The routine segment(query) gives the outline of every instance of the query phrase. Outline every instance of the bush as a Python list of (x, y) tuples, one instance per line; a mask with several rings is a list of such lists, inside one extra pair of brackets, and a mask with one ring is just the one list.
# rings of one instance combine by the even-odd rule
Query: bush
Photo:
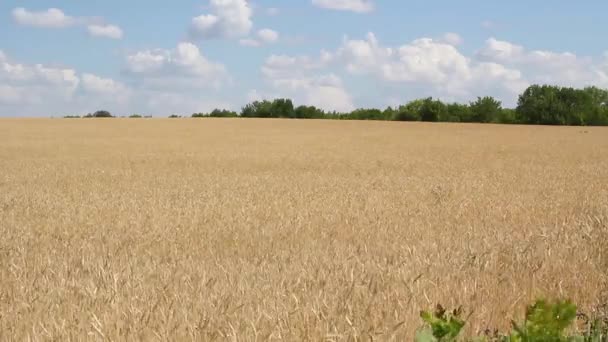
[(431, 97), (423, 100), (422, 104), (420, 108), (420, 116), (422, 121), (431, 122), (436, 122), (447, 114), (447, 106), (439, 100), (435, 100)]
[(99, 110), (101, 111), (96, 111), (92, 116), (95, 118), (111, 118), (113, 117), (111, 113), (107, 111), (103, 110)]
[(128, 117), (130, 118), (141, 118), (144, 116), (137, 114), (133, 114)]
[[(567, 342), (571, 341), (594, 342), (601, 342), (608, 340), (608, 324), (605, 319), (586, 320), (586, 326), (583, 332), (569, 334), (568, 329), (574, 324), (577, 317), (587, 317), (583, 315), (577, 315), (577, 307), (571, 301), (560, 301), (550, 302), (543, 300), (539, 300), (527, 308), (525, 318), (522, 323), (512, 322), (512, 332), (502, 334), (496, 331), (492, 335), (488, 332), (485, 337), (472, 339), (472, 341), (528, 342)], [(460, 308), (449, 313), (439, 305), (434, 312), (423, 311), (420, 315), (426, 325), (417, 332), (415, 341), (420, 342), (449, 342), (456, 341), (466, 323), (461, 317), (463, 312)]]
[(472, 115), (470, 106), (466, 104), (452, 103), (447, 105), (448, 120), (454, 122), (472, 122)]
[(500, 114), (502, 110), (502, 106), (501, 102), (491, 97), (486, 96), (482, 98), (478, 97), (476, 101), (475, 101), (470, 104), (471, 118), (472, 122), (486, 123), (493, 122)]
[(67, 115), (62, 118), (69, 118), (67, 119), (76, 118), (81, 118), (81, 116), (77, 115)]
[(173, 114), (168, 117), (170, 118), (181, 118), (181, 116), (176, 114)]
[(385, 118), (384, 114), (381, 110), (377, 109), (369, 109), (361, 108), (353, 111), (348, 115), (348, 119), (357, 120), (382, 120), (391, 119), (389, 118)]
[(300, 106), (296, 108), (295, 108), (294, 112), (295, 118), (304, 119), (320, 119), (325, 117), (326, 115), (324, 111), (313, 106)]
[(231, 111), (223, 109), (222, 110), (218, 109), (214, 109), (212, 112), (208, 113), (196, 113), (192, 114), (191, 118), (205, 118), (212, 117), (223, 118), (234, 117), (238, 117), (238, 113)]

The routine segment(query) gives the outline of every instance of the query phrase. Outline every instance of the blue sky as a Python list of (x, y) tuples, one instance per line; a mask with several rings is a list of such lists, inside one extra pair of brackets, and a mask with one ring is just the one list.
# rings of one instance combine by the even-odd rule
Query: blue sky
[(173, 113), (188, 114), (220, 107), (237, 109), (251, 100), (290, 96), (299, 104), (317, 105), (329, 110), (348, 110), (358, 107), (397, 105), (418, 97), (434, 96), (449, 101), (467, 102), (478, 96), (492, 95), (501, 99), (506, 106), (514, 106), (519, 92), (532, 83), (545, 83), (580, 87), (588, 85), (608, 87), (608, 45), (604, 43), (608, 27), (601, 24), (608, 9), (607, 1), (586, 1), (584, 5), (571, 2), (507, 1), (309, 0), (276, 1), (214, 0), (169, 2), (154, 0), (58, 1), (0, 0), (0, 116), (46, 116), (84, 113), (103, 108), (120, 115), (138, 113), (162, 116)]

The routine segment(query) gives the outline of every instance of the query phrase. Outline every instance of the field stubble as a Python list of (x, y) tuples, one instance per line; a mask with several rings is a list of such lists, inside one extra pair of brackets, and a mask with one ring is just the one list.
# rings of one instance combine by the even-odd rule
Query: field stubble
[(506, 328), (536, 296), (572, 298), (587, 313), (606, 301), (608, 273), (608, 129), (597, 128), (541, 127), (373, 122), (222, 119), (194, 120), (8, 120), (0, 121), (0, 340), (230, 340), (409, 340), (420, 323), (419, 312), (441, 302), (445, 307), (463, 305), (470, 315), (466, 329), (470, 335), (488, 328)]

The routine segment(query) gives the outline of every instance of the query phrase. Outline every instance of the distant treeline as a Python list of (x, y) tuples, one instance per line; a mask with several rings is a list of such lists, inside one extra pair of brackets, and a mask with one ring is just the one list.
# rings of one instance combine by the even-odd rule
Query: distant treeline
[[(501, 123), (506, 124), (582, 125), (596, 126), (608, 125), (608, 90), (592, 87), (581, 89), (543, 85), (532, 85), (520, 95), (516, 109), (503, 108), (501, 102), (492, 97), (481, 97), (469, 104), (455, 103), (447, 103), (431, 98), (418, 99), (398, 107), (389, 107), (385, 109), (361, 108), (348, 113), (328, 112), (313, 106), (294, 106), (291, 99), (282, 99), (255, 101), (244, 106), (239, 113), (223, 109), (216, 109), (208, 113), (195, 113), (190, 116), (194, 118), (207, 117), (284, 118), (309, 119), (364, 120), (418, 121), (433, 122)], [(100, 111), (84, 117), (112, 117), (108, 111)], [(181, 118), (181, 115), (173, 114), (169, 118)], [(142, 117), (137, 114), (130, 117)]]

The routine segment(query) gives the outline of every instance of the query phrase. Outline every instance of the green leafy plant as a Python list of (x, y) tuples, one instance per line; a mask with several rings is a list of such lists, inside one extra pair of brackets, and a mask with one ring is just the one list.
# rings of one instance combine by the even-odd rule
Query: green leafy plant
[(455, 341), (465, 324), (465, 320), (461, 319), (462, 308), (459, 308), (449, 313), (440, 305), (438, 305), (434, 312), (422, 311), (420, 316), (427, 325), (427, 327), (419, 331), (416, 336), (416, 342), (444, 342)]
[(577, 315), (577, 307), (571, 301), (558, 301), (554, 303), (550, 303), (544, 300), (538, 300), (526, 310), (526, 317), (524, 323), (520, 325), (513, 322), (513, 331), (507, 340), (515, 342), (520, 342), (537, 341), (541, 342), (546, 341), (574, 341), (575, 339), (565, 336), (565, 330), (574, 323)]
[[(608, 319), (601, 315), (595, 315), (593, 319), (586, 315), (577, 312), (577, 306), (568, 300), (560, 300), (552, 302), (544, 300), (538, 300), (527, 308), (524, 321), (520, 323), (512, 322), (513, 328), (509, 334), (502, 334), (497, 331), (487, 330), (485, 337), (469, 339), (465, 341), (527, 342), (608, 342)], [(449, 313), (439, 304), (434, 312), (421, 311), (421, 317), (425, 323), (425, 327), (418, 331), (415, 338), (416, 342), (449, 342), (463, 340), (458, 338), (465, 324), (465, 320), (461, 319), (462, 309), (460, 308)], [(581, 333), (569, 333), (568, 329), (572, 327), (578, 317), (585, 327)]]

